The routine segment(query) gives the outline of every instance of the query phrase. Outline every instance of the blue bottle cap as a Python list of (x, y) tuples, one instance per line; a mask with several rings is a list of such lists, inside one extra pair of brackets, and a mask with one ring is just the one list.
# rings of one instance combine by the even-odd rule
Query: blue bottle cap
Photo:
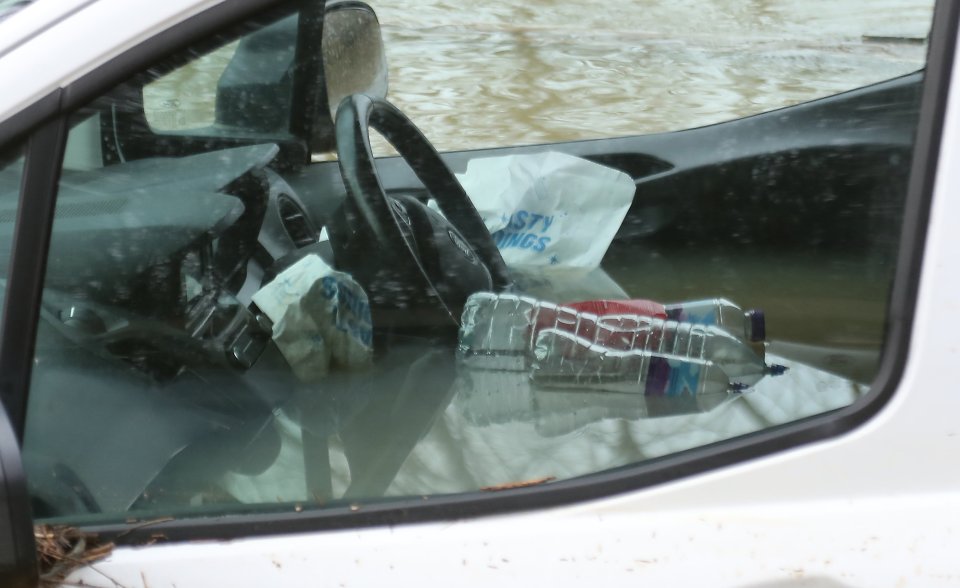
[(782, 375), (789, 369), (787, 366), (776, 364), (767, 366), (767, 374), (773, 376), (777, 376)]
[(749, 338), (751, 342), (758, 342), (766, 340), (765, 325), (765, 315), (763, 310), (759, 309), (751, 309), (744, 312), (749, 322), (750, 331)]

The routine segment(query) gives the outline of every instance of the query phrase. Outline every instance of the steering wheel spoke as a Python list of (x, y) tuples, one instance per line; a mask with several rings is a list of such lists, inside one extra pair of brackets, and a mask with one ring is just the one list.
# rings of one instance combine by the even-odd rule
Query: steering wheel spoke
[[(368, 292), (376, 326), (389, 327), (394, 325), (378, 324), (378, 315), (392, 321), (409, 309), (412, 317), (424, 317), (423, 311), (436, 311), (447, 326), (458, 326), (460, 313), (468, 296), (476, 291), (502, 291), (509, 287), (510, 279), (501, 255), (475, 207), (452, 172), (422, 133), (399, 109), (382, 99), (359, 94), (344, 98), (337, 111), (336, 132), (340, 171), (348, 194), (335, 219), (328, 227), (337, 267), (351, 274)], [(439, 206), (440, 214), (412, 196), (388, 196), (378, 175), (369, 139), (369, 128), (375, 129), (394, 146)]]

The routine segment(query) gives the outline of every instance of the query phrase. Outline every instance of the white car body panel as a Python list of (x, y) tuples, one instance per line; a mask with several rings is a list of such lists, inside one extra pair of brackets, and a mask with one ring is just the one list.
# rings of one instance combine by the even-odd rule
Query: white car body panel
[[(953, 90), (947, 115), (908, 360), (896, 394), (877, 416), (850, 434), (675, 482), (583, 504), (480, 519), (267, 537), (225, 542), (190, 542), (116, 549), (108, 559), (73, 574), (65, 585), (144, 587), (275, 586), (457, 586), (524, 585), (731, 586), (749, 588), (784, 586), (960, 586), (960, 562), (956, 557), (960, 524), (960, 396), (955, 392), (954, 370), (960, 370), (960, 231), (960, 91)], [(0, 25), (1, 78), (23, 80), (0, 93), (0, 121), (160, 31), (218, 3), (214, 0), (167, 0), (125, 9), (123, 0), (73, 1), (60, 3), (37, 2)], [(44, 31), (45, 24), (73, 11), (77, 13)]]
[[(198, 543), (117, 550), (109, 560), (70, 578), (71, 583), (107, 587), (111, 581), (128, 588), (236, 586), (465, 586), (714, 586), (753, 587), (804, 586), (833, 587), (956, 586), (955, 531), (960, 520), (960, 500), (955, 494), (930, 496), (919, 502), (915, 496), (763, 503), (751, 506), (672, 509), (640, 504), (647, 497), (637, 494), (624, 499), (527, 515), (509, 515), (474, 521), (320, 533), (222, 543)], [(700, 485), (707, 505), (710, 483)]]
[(0, 37), (0, 56), (20, 45), (28, 39), (41, 33), (58, 22), (95, 1), (96, 0), (62, 0), (58, 2), (37, 2), (17, 11), (12, 15), (6, 18), (4, 23), (0, 26), (4, 32)]
[[(82, 8), (68, 18), (32, 37), (26, 33), (19, 45), (0, 44), (0, 79), (17, 79), (19, 83), (0, 92), (0, 123), (58, 88), (63, 87), (128, 49), (166, 29), (218, 3), (214, 1), (174, 0), (136, 5), (135, 9), (121, 1), (100, 0)], [(29, 6), (0, 24), (0, 39), (17, 37), (21, 21), (36, 16), (37, 20), (61, 17), (59, 12), (35, 12), (48, 3), (38, 2)], [(44, 29), (38, 22), (29, 25), (31, 31)]]

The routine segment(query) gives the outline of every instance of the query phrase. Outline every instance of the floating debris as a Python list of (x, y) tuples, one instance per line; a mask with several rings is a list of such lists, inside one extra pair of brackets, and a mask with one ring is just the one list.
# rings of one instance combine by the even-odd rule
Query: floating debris
[(545, 477), (524, 481), (507, 483), (491, 486), (481, 487), (480, 491), (498, 491), (529, 487), (550, 482), (557, 478), (554, 476), (547, 476)]
[(88, 533), (74, 527), (62, 525), (36, 525), (34, 529), (41, 586), (58, 586), (76, 569), (87, 566), (110, 555), (114, 547), (114, 543), (102, 543), (96, 534)]
[(866, 34), (861, 36), (864, 42), (897, 44), (920, 45), (925, 44), (928, 40), (926, 36), (922, 36), (901, 34)]

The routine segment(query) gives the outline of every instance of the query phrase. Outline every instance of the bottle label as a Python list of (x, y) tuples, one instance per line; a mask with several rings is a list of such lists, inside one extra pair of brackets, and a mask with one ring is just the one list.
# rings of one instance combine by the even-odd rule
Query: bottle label
[(698, 308), (695, 306), (691, 308), (685, 308), (683, 305), (672, 308), (667, 308), (666, 312), (669, 319), (684, 322), (703, 325), (718, 325), (718, 320), (717, 313), (715, 308), (711, 306)]
[(648, 417), (661, 417), (695, 413), (700, 412), (699, 401), (697, 394), (700, 389), (701, 378), (705, 376), (705, 365), (698, 362), (656, 356), (651, 358), (644, 393), (644, 400)]
[(684, 396), (695, 397), (700, 386), (703, 365), (697, 362), (666, 358), (657, 356), (650, 359), (644, 392), (645, 396), (652, 397), (680, 397)]

